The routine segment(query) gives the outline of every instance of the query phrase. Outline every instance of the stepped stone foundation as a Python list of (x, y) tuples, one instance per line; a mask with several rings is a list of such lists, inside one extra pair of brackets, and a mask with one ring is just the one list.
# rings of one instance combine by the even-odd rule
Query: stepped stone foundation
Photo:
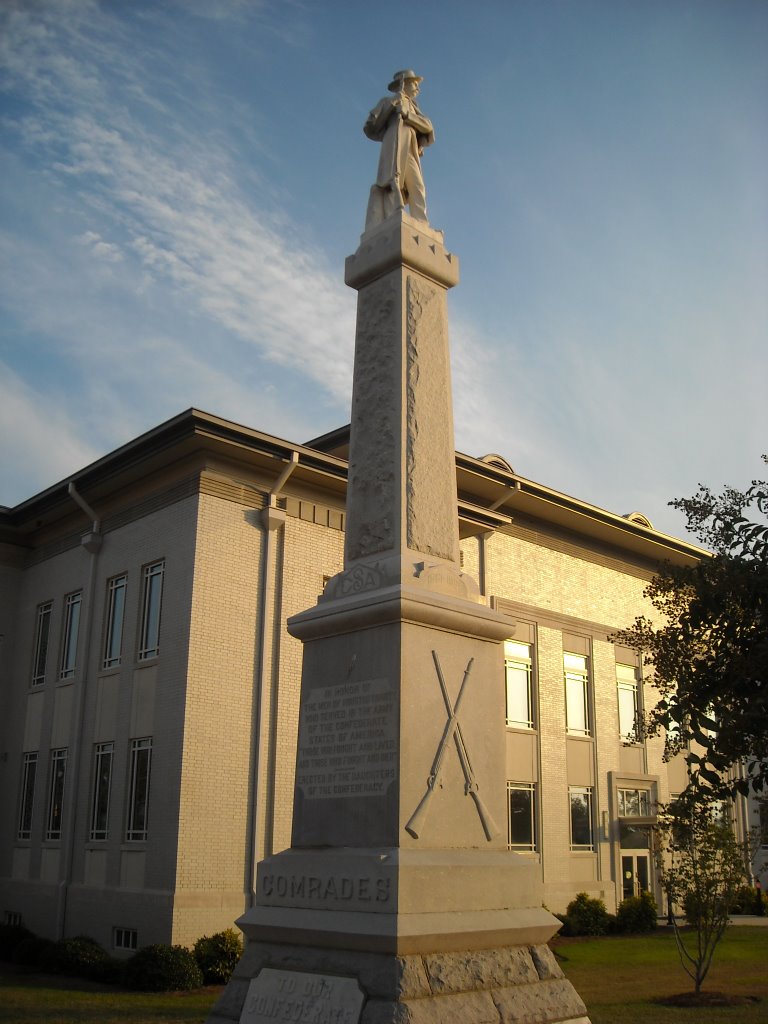
[[(502, 1024), (546, 1024), (568, 1020), (574, 1024), (588, 1024), (585, 1006), (563, 974), (548, 945), (401, 956), (251, 942), (231, 981), (214, 1008), (209, 1024), (229, 1024), (240, 1020), (252, 978), (265, 968), (356, 979), (366, 998), (359, 1024)], [(275, 1016), (275, 1020), (295, 1018)]]

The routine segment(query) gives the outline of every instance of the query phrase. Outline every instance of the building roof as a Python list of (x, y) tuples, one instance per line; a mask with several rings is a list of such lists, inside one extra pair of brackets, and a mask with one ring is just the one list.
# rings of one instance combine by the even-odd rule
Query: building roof
[[(346, 490), (349, 425), (302, 444), (287, 441), (191, 407), (13, 508), (0, 507), (0, 539), (28, 545), (39, 530), (54, 527), (58, 520), (72, 519), (73, 505), (69, 483), (94, 507), (115, 493), (139, 484), (155, 473), (205, 454), (230, 462), (235, 461), (269, 477), (277, 475), (281, 464), (297, 458), (291, 484), (322, 490), (343, 504)], [(551, 528), (589, 538), (654, 562), (667, 560), (677, 564), (693, 564), (707, 554), (701, 547), (654, 530), (646, 518), (637, 512), (627, 516), (617, 515), (518, 475), (500, 455), (477, 458), (456, 452), (458, 507), (463, 536), (505, 527), (515, 520), (547, 524)]]

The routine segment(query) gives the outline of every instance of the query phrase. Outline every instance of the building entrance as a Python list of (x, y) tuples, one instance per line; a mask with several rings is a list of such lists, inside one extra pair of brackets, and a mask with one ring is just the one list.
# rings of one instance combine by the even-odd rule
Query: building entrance
[(622, 899), (640, 895), (644, 891), (651, 891), (650, 858), (650, 832), (647, 827), (623, 824), (620, 830), (621, 896)]
[(622, 879), (622, 899), (640, 895), (644, 891), (649, 891), (649, 854), (635, 851), (627, 852), (622, 851), (621, 857)]

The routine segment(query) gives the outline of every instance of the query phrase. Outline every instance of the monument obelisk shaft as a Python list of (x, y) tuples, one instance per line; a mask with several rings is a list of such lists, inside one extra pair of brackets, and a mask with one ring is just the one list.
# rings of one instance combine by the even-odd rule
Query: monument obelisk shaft
[[(243, 1007), (242, 1024), (268, 1019), (248, 1014), (265, 967), (278, 984), (286, 972), (357, 979), (366, 1000), (361, 1022), (523, 1019), (511, 1003), (521, 998), (536, 1021), (586, 1020), (582, 1004), (544, 946), (559, 924), (542, 906), (539, 865), (506, 849), (503, 642), (512, 624), (486, 606), (475, 585), (460, 569), (446, 292), (458, 282), (458, 262), (427, 220), (419, 150), (433, 140), (431, 125), (415, 104), (419, 79), (411, 72), (399, 72), (366, 124), (366, 133), (383, 145), (360, 247), (347, 261), (345, 281), (359, 291), (344, 566), (314, 607), (288, 620), (288, 630), (304, 644), (292, 846), (258, 865), (256, 904), (239, 922), (249, 940), (243, 959), (212, 1021), (235, 1019), (232, 1008)], [(470, 980), (463, 966), (471, 955), (477, 969)]]
[[(345, 280), (358, 294), (344, 570), (329, 582), (317, 606), (289, 619), (288, 630), (304, 643), (300, 718), (291, 849), (259, 865), (256, 919), (275, 939), (398, 953), (492, 946), (499, 942), (545, 942), (558, 925), (535, 898), (541, 887), (537, 865), (506, 850), (503, 642), (512, 627), (507, 619), (486, 607), (473, 580), (460, 571), (447, 305), (447, 291), (459, 281), (458, 259), (445, 248), (443, 234), (428, 224), (417, 149), (432, 138), (431, 124), (414, 104), (419, 80), (396, 78), (387, 97), (371, 112), (365, 132), (382, 143), (377, 181), (371, 191), (366, 228), (357, 251), (346, 261)], [(398, 201), (415, 195), (419, 217), (410, 216)]]

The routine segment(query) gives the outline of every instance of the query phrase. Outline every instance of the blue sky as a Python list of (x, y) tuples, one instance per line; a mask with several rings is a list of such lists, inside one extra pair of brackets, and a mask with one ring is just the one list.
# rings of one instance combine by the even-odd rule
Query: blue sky
[(306, 440), (348, 421), (356, 296), (343, 285), (343, 261), (358, 245), (379, 149), (362, 135), (362, 123), (397, 68), (412, 67), (424, 76), (420, 105), (436, 126), (436, 143), (423, 157), (431, 221), (461, 260), (462, 280), (450, 298), (457, 448), (472, 455), (500, 452), (523, 475), (621, 514), (640, 509), (663, 531), (681, 534), (683, 522), (666, 502), (693, 493), (699, 481), (742, 486), (764, 469), (759, 457), (768, 447), (768, 106), (768, 3), (758, 0), (394, 0), (384, 5), (348, 0), (5, 0), (0, 7), (0, 482), (0, 503), (12, 506), (190, 405), (292, 440)]

